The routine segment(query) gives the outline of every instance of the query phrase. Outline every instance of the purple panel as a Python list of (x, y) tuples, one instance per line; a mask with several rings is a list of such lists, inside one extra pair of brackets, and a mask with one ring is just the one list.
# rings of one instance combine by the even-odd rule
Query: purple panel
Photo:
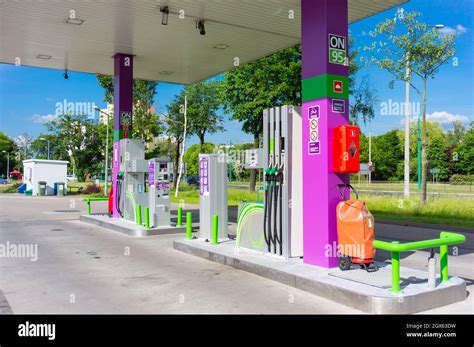
[[(118, 138), (121, 139), (123, 135), (119, 130), (123, 130), (129, 138), (128, 131), (131, 131), (132, 122), (133, 92), (133, 56), (119, 53), (114, 56), (114, 140)], [(120, 216), (116, 208), (115, 200), (117, 189), (117, 177), (120, 167), (120, 150), (119, 141), (114, 142), (113, 164), (112, 177), (113, 191), (112, 198), (114, 202), (113, 205), (113, 218), (119, 218)], [(129, 117), (130, 124), (125, 128), (121, 124), (122, 115), (130, 116)]]
[(122, 114), (132, 114), (133, 82), (133, 56), (119, 53), (114, 56), (114, 130), (118, 130), (131, 131), (131, 123), (128, 130), (127, 128), (120, 124), (120, 119)]
[(155, 162), (154, 160), (150, 160), (149, 162), (148, 169), (148, 186), (151, 187), (155, 185), (155, 179), (154, 175), (155, 169)]
[(333, 34), (348, 37), (348, 9), (347, 0), (301, 0), (302, 18), (302, 78), (305, 79), (327, 73), (347, 76), (348, 72), (348, 67), (343, 65), (331, 64), (328, 61), (329, 52), (328, 43), (329, 34)]
[[(337, 266), (337, 259), (332, 252), (329, 257), (327, 253), (329, 245), (333, 250), (333, 245), (337, 240), (336, 207), (341, 197), (335, 185), (349, 182), (349, 175), (332, 173), (332, 129), (340, 125), (348, 123), (346, 115), (338, 113), (333, 113), (331, 109), (331, 99), (325, 98), (318, 100), (303, 103), (302, 112), (303, 124), (302, 128), (303, 134), (303, 200), (304, 262), (325, 267)], [(316, 130), (314, 124), (314, 109), (319, 109), (320, 115)], [(311, 144), (317, 141), (319, 145), (319, 153), (313, 153)], [(318, 140), (313, 137), (316, 131)]]
[[(336, 101), (333, 113), (332, 99), (325, 98), (306, 102), (302, 106), (303, 128), (303, 234), (304, 262), (324, 267), (332, 267), (337, 266), (337, 256), (335, 247), (337, 243), (337, 231), (336, 208), (340, 198), (336, 185), (349, 182), (349, 175), (340, 175), (332, 172), (332, 130), (337, 126), (348, 123), (347, 114), (347, 107)], [(305, 79), (324, 74), (348, 75), (348, 66), (329, 62), (329, 34), (345, 37), (345, 54), (348, 50), (348, 9), (347, 0), (301, 0), (302, 8), (302, 77)]]
[(200, 158), (199, 169), (199, 179), (200, 191), (200, 195), (207, 195), (209, 192), (209, 171), (208, 173), (209, 166), (209, 162), (207, 157), (202, 157)]
[(120, 169), (120, 143), (117, 141), (113, 143), (113, 152), (112, 156), (113, 156), (112, 170), (113, 174), (112, 186), (113, 212), (113, 217), (115, 218), (119, 218), (120, 216), (118, 211), (116, 207), (116, 203), (115, 201), (117, 189), (117, 176)]

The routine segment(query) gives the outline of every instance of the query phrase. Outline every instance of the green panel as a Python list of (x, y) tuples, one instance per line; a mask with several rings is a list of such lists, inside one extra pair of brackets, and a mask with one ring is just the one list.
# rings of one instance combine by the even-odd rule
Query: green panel
[(330, 48), (329, 51), (329, 62), (333, 64), (337, 64), (342, 65), (346, 64), (347, 61), (346, 56), (346, 51), (344, 50), (332, 48)]
[(124, 132), (128, 133), (128, 137), (126, 138), (131, 138), (131, 131), (118, 130), (114, 130), (114, 134), (113, 138), (114, 142), (118, 141), (124, 138)]
[[(302, 96), (303, 102), (325, 98), (348, 99), (349, 95), (348, 80), (347, 76), (343, 76), (331, 74), (325, 74), (317, 76), (302, 80)], [(334, 92), (335, 81), (342, 83), (342, 92)]]

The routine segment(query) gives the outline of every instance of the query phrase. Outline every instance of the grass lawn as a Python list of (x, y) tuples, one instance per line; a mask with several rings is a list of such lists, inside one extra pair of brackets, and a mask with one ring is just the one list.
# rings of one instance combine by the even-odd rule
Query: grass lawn
[[(263, 193), (259, 191), (259, 194), (255, 193), (251, 193), (247, 190), (243, 189), (228, 188), (228, 206), (237, 206), (241, 202), (252, 202), (260, 200), (263, 200)], [(174, 197), (174, 190), (171, 194), (171, 201), (175, 203), (195, 204), (199, 204), (199, 191), (197, 188), (192, 190), (180, 191), (178, 197)]]
[[(359, 196), (366, 202), (369, 209), (376, 218), (391, 220), (399, 220), (435, 224), (449, 225), (474, 228), (474, 198), (456, 198), (447, 196), (435, 197), (430, 197), (424, 207), (420, 207), (418, 197), (412, 197), (409, 201), (396, 196), (383, 196), (364, 193)], [(242, 201), (257, 201), (257, 194), (252, 194), (246, 190), (229, 188), (228, 195), (229, 206), (236, 206)], [(191, 204), (199, 204), (199, 191), (196, 189), (179, 192), (179, 198), (176, 199), (172, 193), (172, 201), (177, 203), (181, 202)], [(260, 199), (263, 198), (262, 192), (260, 192)]]
[[(408, 200), (404, 200), (401, 196), (379, 195), (367, 193), (361, 193), (360, 198), (364, 200), (375, 218), (391, 220), (411, 221), (424, 223), (448, 225), (467, 227), (474, 229), (474, 198), (466, 197), (442, 196), (429, 196), (426, 206), (420, 207), (418, 197), (414, 196)], [(263, 191), (252, 193), (245, 189), (228, 188), (228, 202), (229, 206), (238, 206), (239, 203), (245, 201), (258, 201), (263, 199)], [(183, 203), (199, 205), (199, 191), (197, 187), (191, 186), (186, 186), (179, 193), (177, 198), (174, 197), (174, 189), (171, 193), (171, 201), (175, 203), (183, 202)], [(429, 190), (434, 191), (469, 192), (469, 186), (459, 186), (443, 185), (431, 185)], [(370, 189), (381, 190), (403, 190), (403, 183), (373, 183)], [(85, 187), (93, 182), (69, 182), (67, 186), (78, 187)], [(0, 185), (0, 193), (11, 191), (16, 192), (11, 185)], [(102, 197), (103, 193), (87, 195), (91, 197), (96, 196)], [(364, 189), (366, 185), (356, 186), (356, 189)], [(411, 188), (415, 191), (416, 185)], [(79, 194), (76, 191), (72, 194)], [(103, 187), (103, 181), (100, 186)]]
[[(404, 192), (404, 182), (372, 182), (370, 185), (366, 182), (357, 183), (357, 179), (352, 179), (351, 184), (358, 190), (363, 190), (386, 191), (391, 191)], [(427, 188), (427, 192), (440, 193), (447, 193), (470, 194), (474, 194), (474, 185), (454, 185), (447, 183), (428, 183)], [(417, 183), (410, 183), (410, 192), (418, 192), (418, 188)]]
[(457, 198), (444, 196), (440, 197), (429, 197), (424, 207), (420, 207), (419, 198), (413, 197), (407, 201), (399, 197), (385, 196), (362, 193), (359, 198), (366, 201), (367, 206), (376, 219), (400, 220), (436, 224), (449, 225), (474, 228), (474, 198)]

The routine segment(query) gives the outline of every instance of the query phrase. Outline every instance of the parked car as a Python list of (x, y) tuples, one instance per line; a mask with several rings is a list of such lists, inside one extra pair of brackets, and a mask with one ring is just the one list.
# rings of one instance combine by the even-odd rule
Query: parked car
[(0, 184), (6, 185), (7, 183), (8, 185), (8, 180), (4, 178), (0, 178)]
[(187, 176), (186, 180), (189, 185), (192, 185), (199, 186), (199, 176)]

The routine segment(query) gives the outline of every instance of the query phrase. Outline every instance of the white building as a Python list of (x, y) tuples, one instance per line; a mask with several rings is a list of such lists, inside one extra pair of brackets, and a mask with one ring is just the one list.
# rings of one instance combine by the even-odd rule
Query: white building
[(107, 103), (107, 107), (105, 109), (101, 109), (101, 113), (100, 111), (98, 117), (98, 123), (101, 124), (107, 124), (107, 118), (106, 114), (108, 114), (112, 116), (112, 123), (113, 121), (114, 105), (109, 103)]
[(23, 160), (24, 171), (23, 183), (26, 183), (26, 190), (32, 190), (32, 195), (38, 195), (39, 191), (38, 182), (43, 181), (47, 182), (46, 195), (54, 195), (54, 184), (60, 182), (64, 183), (66, 190), (67, 188), (67, 169), (68, 161), (34, 159), (33, 159)]

